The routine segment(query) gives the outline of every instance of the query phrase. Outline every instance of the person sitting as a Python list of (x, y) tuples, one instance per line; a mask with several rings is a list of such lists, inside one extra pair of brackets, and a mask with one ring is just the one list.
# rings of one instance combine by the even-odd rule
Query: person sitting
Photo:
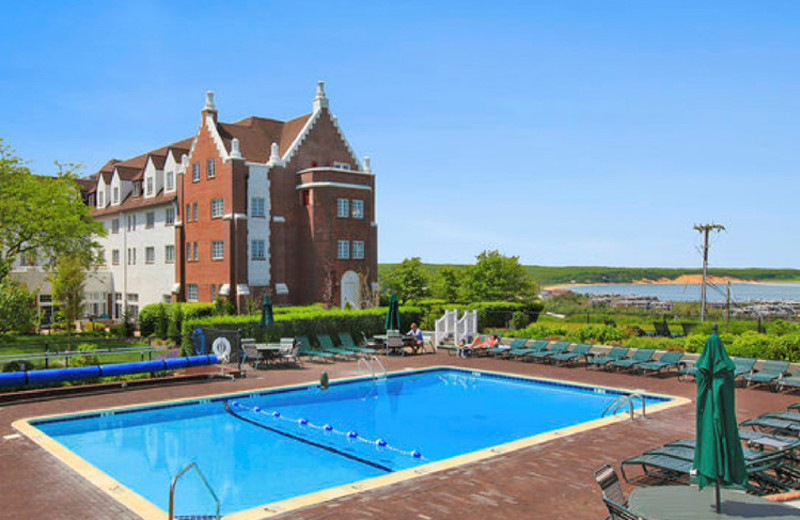
[(415, 351), (423, 346), (423, 335), (422, 331), (418, 327), (416, 323), (411, 323), (409, 333), (408, 331), (407, 336), (413, 339), (415, 344)]

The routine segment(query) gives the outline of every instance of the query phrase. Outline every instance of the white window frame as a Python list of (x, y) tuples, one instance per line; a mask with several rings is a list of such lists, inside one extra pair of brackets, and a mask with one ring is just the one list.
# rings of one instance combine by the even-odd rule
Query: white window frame
[(212, 260), (224, 260), (224, 241), (212, 241), (211, 246), (211, 256)]
[(146, 223), (145, 227), (146, 229), (150, 229), (154, 227), (155, 223), (155, 212), (153, 211), (149, 211), (151, 212), (146, 212)]
[(112, 203), (114, 204), (118, 204), (119, 202), (119, 188), (117, 187), (113, 187), (112, 192)]
[(114, 234), (118, 234), (119, 230), (119, 225), (120, 223), (118, 218), (116, 219), (112, 219), (111, 224), (111, 233)]
[(173, 226), (175, 221), (175, 208), (173, 207), (169, 207), (165, 209), (165, 226)]
[(145, 263), (148, 264), (154, 264), (155, 262), (155, 249), (153, 246), (149, 246), (145, 248)]
[(224, 199), (220, 197), (212, 199), (211, 204), (211, 218), (222, 218), (224, 213)]
[(337, 240), (337, 259), (345, 260), (350, 258), (350, 242), (347, 240)]
[(195, 161), (192, 165), (192, 181), (195, 182), (199, 182), (200, 178), (200, 163)]
[(148, 197), (149, 196), (153, 195), (154, 184), (152, 176), (148, 176), (145, 181), (146, 183), (145, 193)]
[(187, 301), (192, 302), (197, 302), (198, 300), (199, 293), (197, 284), (187, 284)]
[(174, 172), (170, 170), (166, 174), (166, 191), (170, 191), (174, 189)]
[(360, 241), (354, 240), (352, 243), (352, 259), (363, 260), (365, 256), (365, 245), (364, 241)]
[(350, 200), (346, 198), (337, 198), (337, 205), (336, 203), (337, 211), (337, 218), (349, 218), (350, 214)]
[(215, 160), (213, 159), (207, 159), (206, 163), (207, 169), (207, 178), (214, 178), (215, 176)]
[(120, 263), (120, 250), (118, 249), (112, 249), (112, 254), (111, 259), (112, 265), (119, 265)]
[(351, 215), (353, 219), (364, 219), (364, 201), (361, 199), (351, 199)]
[(266, 260), (266, 245), (265, 240), (251, 240), (251, 260), (258, 261), (262, 261)]
[(165, 248), (165, 263), (170, 264), (174, 263), (175, 257), (175, 246), (173, 245), (166, 245)]
[(265, 198), (261, 197), (251, 197), (251, 217), (266, 217), (265, 208)]
[(333, 163), (333, 167), (338, 169), (351, 170), (351, 164), (349, 163), (338, 161), (334, 161)]

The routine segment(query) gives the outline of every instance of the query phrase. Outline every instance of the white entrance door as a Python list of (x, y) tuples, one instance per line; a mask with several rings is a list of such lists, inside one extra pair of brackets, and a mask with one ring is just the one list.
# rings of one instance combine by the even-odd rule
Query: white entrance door
[(344, 273), (341, 282), (341, 307), (344, 308), (349, 303), (352, 308), (359, 309), (361, 300), (360, 295), (359, 279), (357, 273), (351, 270)]

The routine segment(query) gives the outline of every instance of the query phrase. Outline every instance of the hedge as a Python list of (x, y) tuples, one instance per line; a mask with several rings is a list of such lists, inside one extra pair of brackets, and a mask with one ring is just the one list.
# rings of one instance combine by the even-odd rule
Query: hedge
[[(138, 320), (141, 336), (148, 336), (157, 332), (159, 319), (160, 309), (164, 310), (168, 323), (164, 327), (164, 331), (169, 330), (171, 324), (175, 330), (180, 330), (180, 326), (176, 326), (176, 320), (181, 322), (181, 314), (183, 320), (215, 315), (216, 309), (214, 303), (185, 303), (181, 302), (179, 303), (167, 303), (151, 304), (146, 306), (140, 310)], [(181, 312), (176, 312), (179, 307)]]
[[(183, 320), (182, 343), (184, 352), (190, 352), (192, 332), (197, 327), (227, 330), (240, 330), (243, 337), (253, 337), (259, 342), (277, 342), (282, 337), (308, 336), (313, 342), (315, 334), (328, 334), (335, 338), (338, 332), (350, 332), (356, 339), (363, 335), (369, 337), (385, 332), (384, 324), (387, 307), (379, 307), (362, 310), (316, 309), (302, 308), (298, 310), (290, 308), (285, 312), (275, 313), (275, 325), (265, 329), (259, 326), (260, 316), (254, 315), (226, 316), (213, 316)], [(403, 306), (400, 309), (404, 329), (412, 322), (419, 322), (423, 311), (419, 307)]]

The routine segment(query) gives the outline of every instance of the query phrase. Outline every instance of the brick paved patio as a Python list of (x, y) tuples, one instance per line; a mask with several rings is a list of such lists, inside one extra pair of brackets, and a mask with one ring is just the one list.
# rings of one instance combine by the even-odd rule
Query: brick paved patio
[[(671, 440), (694, 435), (693, 405), (685, 405), (651, 415), (648, 420), (613, 424), (465, 466), (416, 478), (407, 482), (338, 499), (273, 518), (370, 520), (375, 519), (398, 520), (539, 518), (581, 520), (601, 520), (605, 515), (591, 472), (607, 461), (617, 466), (620, 460)], [(257, 388), (317, 380), (324, 369), (334, 378), (353, 375), (357, 368), (353, 362), (329, 364), (306, 363), (302, 369), (272, 369), (253, 372), (245, 379), (128, 390), (111, 393), (56, 398), (45, 401), (2, 405), (0, 413), (0, 519), (94, 520), (139, 518), (85, 480), (25, 437), (3, 438), (15, 433), (10, 424), (17, 419), (43, 414), (69, 412)], [(567, 368), (492, 359), (460, 359), (443, 353), (383, 359), (389, 370), (447, 364), (629, 388), (694, 398), (695, 385), (678, 382), (676, 377), (657, 378), (589, 371), (581, 367)], [(764, 390), (749, 388), (736, 391), (739, 421), (769, 411), (784, 410), (787, 405), (800, 400), (798, 396), (774, 394)]]

